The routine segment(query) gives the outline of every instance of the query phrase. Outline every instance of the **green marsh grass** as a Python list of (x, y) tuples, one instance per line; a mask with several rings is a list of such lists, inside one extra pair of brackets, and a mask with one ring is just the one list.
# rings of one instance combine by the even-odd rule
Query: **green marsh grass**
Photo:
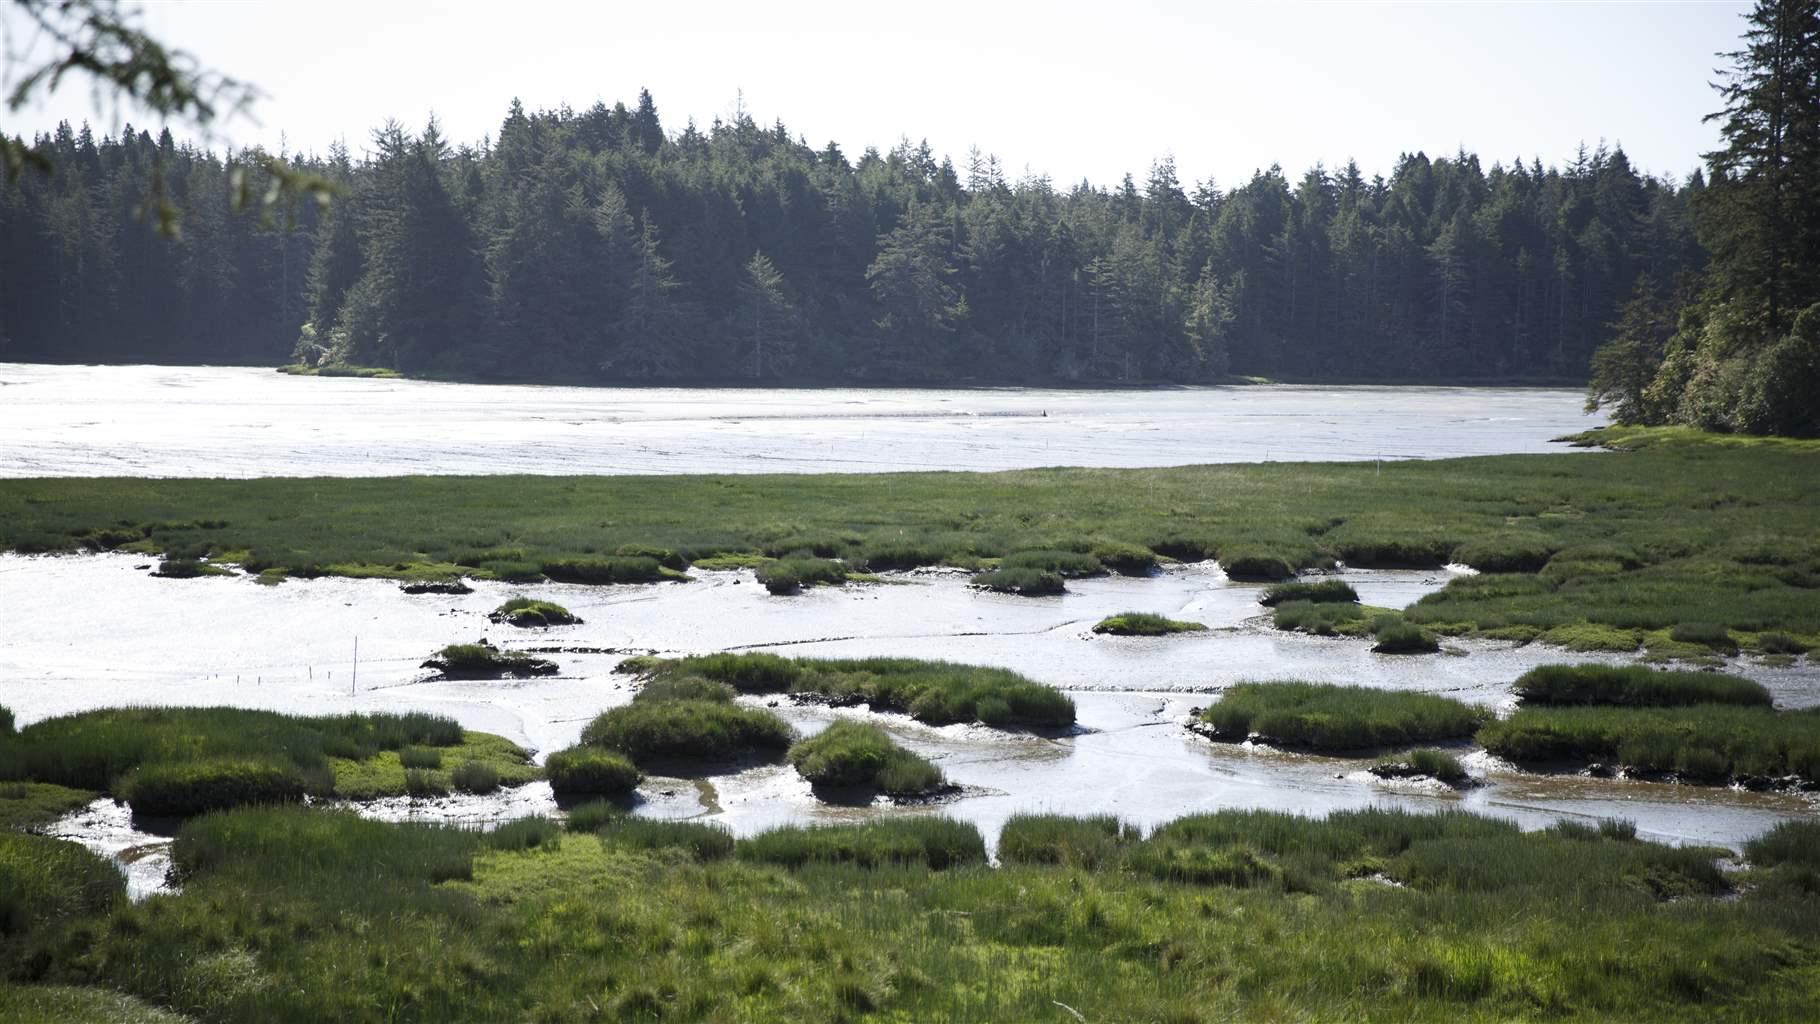
[[(700, 860), (671, 843), (528, 830), (508, 844), (462, 829), (364, 821), (353, 815), (283, 807), (194, 818), (176, 841), (183, 890), (132, 906), (110, 903), (16, 938), (41, 952), (36, 972), (125, 991), (146, 1001), (226, 1024), (411, 1020), (719, 1020), (1073, 1020), (1057, 1002), (1088, 1019), (1185, 1022), (1236, 1019), (1479, 1021), (1550, 1019), (1692, 1022), (1815, 1019), (1820, 993), (1810, 982), (1820, 944), (1820, 895), (1793, 885), (1747, 884), (1728, 899), (1714, 898), (1713, 851), (1681, 850), (1616, 837), (1520, 832), (1507, 821), (1369, 809), (1310, 819), (1260, 812), (1226, 812), (1176, 821), (1093, 867), (1014, 862), (985, 868), (968, 836), (880, 839), (791, 834), (736, 842), (736, 856)], [(931, 846), (967, 865), (927, 870)]]
[(504, 602), (488, 616), (491, 621), (527, 628), (577, 624), (582, 621), (562, 606), (553, 602), (525, 597), (515, 597)]
[(608, 556), (606, 557), (555, 559), (540, 563), (540, 569), (544, 576), (559, 582), (600, 585), (611, 584), (660, 582), (668, 577), (661, 563), (655, 558), (640, 556)]
[(99, 988), (45, 984), (15, 985), (0, 984), (0, 1019), (13, 1024), (195, 1024), (192, 1018), (161, 1009), (129, 996)]
[(449, 644), (423, 663), (423, 667), (441, 672), (448, 679), (490, 679), (554, 675), (560, 670), (554, 662), (517, 651), (504, 651), (483, 643)]
[(1074, 724), (1074, 702), (1060, 691), (1004, 669), (905, 658), (821, 659), (791, 659), (768, 653), (724, 653), (669, 660), (657, 659), (635, 663), (630, 668), (658, 679), (697, 676), (729, 684), (741, 692), (753, 694), (784, 692), (816, 695), (837, 703), (867, 703), (874, 710), (903, 712), (928, 724), (975, 722), (1001, 727), (1062, 728)]
[(0, 831), (27, 831), (40, 828), (91, 802), (97, 796), (93, 792), (48, 783), (13, 781), (0, 783)]
[(487, 762), (478, 760), (462, 760), (450, 773), (450, 785), (457, 791), (480, 795), (486, 795), (497, 791), (501, 786), (501, 776), (497, 767)]
[(1273, 584), (1265, 589), (1258, 602), (1266, 607), (1273, 607), (1289, 602), (1309, 602), (1313, 603), (1344, 602), (1355, 604), (1359, 602), (1358, 594), (1351, 585), (1341, 580), (1302, 581), (1298, 580)]
[(683, 764), (699, 767), (756, 760), (771, 761), (781, 758), (797, 738), (788, 724), (771, 712), (716, 700), (684, 699), (676, 700), (640, 701), (608, 710), (589, 723), (581, 733), (582, 744), (614, 751), (642, 766)]
[(1053, 814), (1017, 813), (1008, 818), (1001, 831), (996, 854), (1003, 864), (1066, 866), (1091, 870), (1115, 865), (1131, 845), (1140, 839), (1137, 830), (1111, 815), (1076, 817)]
[(1439, 651), (1439, 643), (1430, 633), (1418, 625), (1398, 619), (1393, 621), (1379, 623), (1374, 630), (1375, 643), (1372, 648), (1373, 653), (1400, 654), (1416, 654), (1433, 653)]
[(73, 842), (48, 837), (0, 831), (0, 942), (52, 923), (108, 911), (125, 900), (124, 876), (108, 860)]
[(797, 592), (805, 586), (842, 584), (847, 580), (848, 572), (842, 563), (827, 559), (807, 557), (791, 557), (761, 563), (755, 570), (756, 579), (772, 595), (783, 595)]
[(891, 796), (915, 796), (934, 790), (946, 782), (941, 771), (925, 759), (903, 748), (875, 725), (840, 719), (810, 738), (797, 742), (787, 753), (786, 759), (805, 780), (818, 787), (843, 788), (873, 788)]
[(1405, 773), (1426, 776), (1452, 785), (1465, 781), (1469, 775), (1457, 757), (1449, 753), (1429, 748), (1420, 748), (1401, 755), (1386, 755), (1379, 758), (1372, 768), (1373, 773), (1393, 777)]
[(1156, 636), (1180, 633), (1204, 631), (1207, 627), (1202, 623), (1170, 619), (1156, 614), (1137, 612), (1123, 612), (1103, 619), (1093, 627), (1093, 633), (1126, 636)]
[(717, 825), (695, 822), (657, 820), (621, 816), (603, 822), (594, 830), (605, 843), (637, 850), (679, 849), (698, 861), (722, 860), (734, 855), (735, 841), (731, 833)]
[(1820, 709), (1781, 712), (1765, 707), (1706, 704), (1675, 707), (1525, 706), (1506, 719), (1487, 722), (1476, 738), (1489, 752), (1517, 763), (1530, 765), (1612, 763), (1643, 773), (1672, 773), (1692, 782), (1721, 783), (1745, 776), (1773, 778), (1793, 775), (1809, 781), (1820, 779)]
[(1725, 704), (1769, 707), (1772, 702), (1770, 694), (1759, 684), (1741, 677), (1712, 672), (1663, 671), (1645, 666), (1628, 666), (1593, 664), (1539, 666), (1520, 675), (1515, 684), (1516, 695), (1526, 704), (1551, 705), (1672, 706), (1698, 704)]
[(1710, 622), (1699, 623), (1678, 623), (1670, 629), (1670, 638), (1681, 643), (1696, 644), (1727, 653), (1735, 653), (1738, 648), (1737, 642), (1724, 625)]
[[(1280, 580), (1339, 558), (1441, 563), (1480, 544), (1520, 553), (1556, 550), (1541, 572), (1514, 571), (1459, 578), (1407, 611), (1416, 623), (1465, 623), (1480, 631), (1598, 626), (1613, 630), (1665, 630), (1682, 623), (1715, 623), (1738, 633), (1781, 632), (1809, 643), (1820, 637), (1820, 474), (1820, 447), (1810, 444), (1742, 445), (1725, 436), (1688, 434), (1620, 453), (1536, 455), (1370, 464), (1306, 464), (824, 476), (386, 478), (336, 481), (76, 479), (0, 481), (0, 546), (76, 551), (101, 535), (156, 551), (247, 552), (244, 569), (284, 568), (295, 578), (370, 565), (388, 570), (415, 563), (485, 570), (462, 557), (483, 552), (511, 553), (483, 561), (524, 564), (630, 558), (664, 569), (656, 558), (602, 554), (635, 544), (706, 557), (806, 550), (813, 540), (819, 557), (857, 558), (877, 569), (947, 564), (971, 568), (1034, 546), (1132, 544), (1187, 561), (1217, 554), (1230, 573)], [(1603, 437), (1631, 446), (1638, 434), (1616, 429)]]
[(1011, 567), (990, 570), (976, 574), (971, 579), (971, 585), (988, 591), (1033, 597), (1058, 595), (1065, 591), (1065, 578), (1058, 573), (1030, 567)]
[(848, 864), (868, 868), (892, 865), (916, 865), (938, 870), (986, 863), (984, 841), (975, 826), (943, 817), (918, 817), (880, 819), (849, 825), (786, 826), (760, 833), (740, 842), (735, 851), (740, 860), (798, 868), (813, 864)]
[(554, 792), (560, 796), (596, 796), (621, 797), (631, 795), (642, 777), (640, 771), (625, 757), (613, 752), (587, 746), (578, 746), (552, 752), (547, 758), (544, 771)]
[(1411, 746), (1418, 743), (1470, 737), (1486, 719), (1486, 712), (1446, 697), (1372, 688), (1289, 681), (1235, 684), (1199, 714), (1216, 738), (1235, 741), (1252, 737), (1275, 746), (1326, 751), (1353, 751)]

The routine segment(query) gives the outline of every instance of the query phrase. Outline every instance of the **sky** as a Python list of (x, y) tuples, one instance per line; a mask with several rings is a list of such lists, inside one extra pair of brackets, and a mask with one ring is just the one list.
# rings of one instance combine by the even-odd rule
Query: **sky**
[[(418, 129), (433, 113), (451, 140), (476, 143), (495, 132), (515, 96), (529, 109), (634, 101), (641, 87), (651, 90), (667, 131), (731, 116), (740, 103), (763, 125), (778, 119), (817, 148), (835, 140), (850, 157), (909, 137), (964, 165), (971, 146), (998, 156), (1009, 176), (1046, 172), (1063, 187), (1083, 179), (1105, 186), (1171, 155), (1183, 180), (1238, 184), (1275, 162), (1293, 176), (1319, 161), (1333, 168), (1353, 157), (1367, 175), (1391, 172), (1399, 153), (1477, 151), (1486, 165), (1518, 157), (1565, 163), (1580, 144), (1617, 143), (1646, 171), (1684, 177), (1715, 142), (1714, 53), (1735, 48), (1748, 2), (1323, 2), (1315, 3), (1071, 2), (768, 3), (480, 0), (158, 0), (143, 5), (142, 26), (155, 37), (264, 92), (250, 115), (221, 124), (213, 143), (321, 152), (337, 139), (361, 153), (371, 129), (391, 118)], [(0, 130), (28, 135), (86, 119), (100, 131), (157, 125), (157, 118), (96, 100), (87, 85), (72, 83), (16, 112), (0, 111)], [(8, 3), (0, 7), (9, 55), (33, 45)]]

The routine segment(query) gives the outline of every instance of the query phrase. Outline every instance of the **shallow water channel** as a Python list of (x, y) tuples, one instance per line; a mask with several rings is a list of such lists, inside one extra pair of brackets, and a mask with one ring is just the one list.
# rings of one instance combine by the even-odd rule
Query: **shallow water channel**
[[(542, 754), (571, 744), (596, 713), (629, 700), (636, 684), (610, 671), (625, 654), (756, 649), (801, 656), (901, 655), (1005, 666), (1070, 692), (1078, 706), (1078, 731), (1056, 739), (972, 726), (926, 727), (901, 716), (769, 702), (805, 734), (841, 715), (868, 716), (943, 769), (965, 794), (933, 807), (833, 806), (819, 803), (790, 767), (762, 767), (708, 780), (649, 779), (635, 814), (717, 821), (741, 835), (781, 823), (845, 820), (867, 815), (944, 813), (977, 823), (991, 840), (1015, 812), (1113, 813), (1147, 828), (1188, 813), (1236, 806), (1319, 813), (1367, 805), (1471, 809), (1539, 827), (1560, 818), (1630, 818), (1651, 839), (1736, 845), (1786, 818), (1820, 813), (1814, 797), (1521, 773), (1476, 751), (1465, 762), (1486, 785), (1459, 793), (1431, 784), (1381, 782), (1362, 771), (1367, 762), (1208, 742), (1182, 727), (1187, 715), (1233, 681), (1293, 678), (1435, 692), (1504, 710), (1513, 678), (1536, 664), (1588, 658), (1534, 645), (1449, 640), (1442, 655), (1372, 655), (1366, 641), (1277, 633), (1256, 601), (1260, 586), (1231, 581), (1212, 563), (1173, 567), (1151, 578), (1072, 580), (1064, 597), (1031, 599), (977, 592), (957, 572), (920, 572), (789, 597), (771, 597), (745, 572), (695, 572), (691, 583), (599, 587), (478, 583), (470, 595), (405, 595), (392, 582), (323, 579), (264, 587), (245, 577), (168, 580), (149, 576), (150, 561), (123, 555), (31, 557), (0, 556), (0, 606), (8, 610), (8, 642), (0, 651), (0, 703), (13, 708), (21, 726), (48, 716), (110, 705), (232, 705), (311, 714), (417, 709), (448, 715), (470, 728), (502, 734)], [(503, 682), (430, 681), (418, 663), (441, 646), (485, 637), (505, 648), (540, 650), (563, 666), (557, 677)], [(140, 894), (157, 885), (160, 839), (134, 830), (129, 815), (103, 801), (62, 823), (61, 833), (123, 860)], [(374, 816), (480, 824), (557, 809), (546, 784), (489, 797), (381, 801), (361, 809)], [(1447, 571), (1353, 571), (1344, 574), (1368, 604), (1402, 607), (1446, 583)], [(485, 613), (520, 592), (554, 599), (585, 619), (580, 625), (535, 631), (492, 625)], [(1731, 667), (1767, 685), (1781, 707), (1820, 705), (1820, 665), (1769, 668), (1743, 658)], [(1153, 639), (1094, 636), (1089, 627), (1104, 616), (1129, 609), (1205, 622), (1208, 632)]]

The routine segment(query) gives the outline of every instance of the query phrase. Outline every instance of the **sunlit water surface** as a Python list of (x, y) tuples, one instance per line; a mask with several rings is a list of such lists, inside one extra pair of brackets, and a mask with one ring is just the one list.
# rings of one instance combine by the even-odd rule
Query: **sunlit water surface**
[(717, 389), (540, 387), (294, 377), (259, 368), (54, 366), (0, 363), (0, 476), (160, 476), (164, 477), (365, 476), (409, 474), (631, 474), (992, 470), (1049, 466), (1135, 467), (1232, 462), (1400, 459), (1564, 450), (1549, 440), (1602, 422), (1581, 412), (1582, 394), (1566, 390), (1402, 387), (1261, 386), (1132, 390)]

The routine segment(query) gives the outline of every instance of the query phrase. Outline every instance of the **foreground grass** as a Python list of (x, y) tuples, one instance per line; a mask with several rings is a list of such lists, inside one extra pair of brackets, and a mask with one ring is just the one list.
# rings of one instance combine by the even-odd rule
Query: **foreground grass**
[(97, 795), (91, 791), (44, 783), (12, 781), (0, 783), (0, 831), (27, 831), (49, 824), (92, 801)]
[(768, 653), (722, 654), (669, 659), (637, 658), (625, 660), (619, 670), (644, 674), (653, 679), (683, 679), (694, 677), (731, 686), (739, 692), (753, 694), (784, 692), (815, 697), (837, 705), (867, 704), (875, 710), (907, 713), (919, 721), (936, 725), (974, 722), (1004, 727), (1061, 728), (1074, 724), (1075, 712), (1072, 700), (1057, 690), (1004, 669), (904, 658), (879, 657), (858, 659), (792, 659)]
[(1214, 738), (1231, 741), (1250, 739), (1288, 748), (1342, 752), (1410, 746), (1419, 743), (1470, 737), (1487, 716), (1484, 711), (1445, 697), (1371, 688), (1290, 681), (1234, 684), (1198, 716)]
[(10, 986), (0, 982), (0, 1019), (13, 1024), (190, 1024), (191, 1018), (155, 1008), (130, 997), (100, 989), (64, 986)]
[[(25, 782), (109, 793), (130, 803), (138, 814), (185, 815), (242, 804), (295, 802), (305, 795), (362, 799), (411, 793), (411, 772), (432, 789), (452, 789), (452, 774), (471, 762), (489, 767), (498, 783), (513, 784), (529, 781), (539, 774), (523, 750), (496, 735), (464, 732), (453, 720), (423, 714), (302, 717), (233, 708), (120, 708), (87, 712), (38, 721), (0, 745), (0, 786)], [(410, 748), (435, 752), (436, 764), (407, 769), (403, 757)], [(75, 799), (29, 788), (25, 801)]]
[[(1081, 469), (991, 473), (681, 477), (441, 477), (346, 480), (0, 480), (0, 546), (28, 552), (120, 548), (186, 557), (231, 554), (248, 569), (407, 575), (413, 572), (528, 578), (550, 573), (581, 580), (659, 579), (696, 557), (813, 555), (875, 570), (945, 563), (978, 569), (1018, 552), (1070, 552), (1106, 562), (1116, 549), (1189, 560), (1217, 557), (1235, 574), (1274, 579), (1333, 562), (1438, 566), (1458, 558), (1503, 571), (1459, 579), (1408, 609), (1407, 618), (1433, 631), (1468, 630), (1569, 644), (1576, 637), (1639, 647), (1646, 633), (1688, 624), (1721, 625), (1746, 647), (1768, 630), (1811, 648), (1820, 632), (1820, 445), (1796, 442), (1750, 445), (1704, 435), (1681, 435), (1637, 451), (1366, 464), (1282, 464), (1135, 470)], [(1018, 571), (1055, 575), (1047, 554)]]
[(969, 827), (923, 818), (876, 827), (786, 830), (736, 842), (699, 826), (603, 819), (594, 830), (560, 835), (533, 822), (504, 837), (293, 808), (213, 815), (187, 825), (174, 851), (186, 881), (182, 893), (40, 919), (0, 954), (0, 969), (63, 984), (103, 985), (208, 1021), (778, 1021), (1070, 1020), (1057, 1003), (1091, 1021), (1498, 1021), (1514, 1019), (1697, 1021), (1802, 1020), (1820, 1013), (1820, 898), (1774, 880), (1798, 864), (1757, 867), (1734, 899), (1709, 850), (1667, 848), (1590, 828), (1523, 834), (1506, 823), (1464, 815), (1361, 811), (1314, 820), (1257, 811), (1185, 818), (1140, 841), (1116, 821), (1051, 819), (1020, 825), (1029, 854), (986, 868)]

